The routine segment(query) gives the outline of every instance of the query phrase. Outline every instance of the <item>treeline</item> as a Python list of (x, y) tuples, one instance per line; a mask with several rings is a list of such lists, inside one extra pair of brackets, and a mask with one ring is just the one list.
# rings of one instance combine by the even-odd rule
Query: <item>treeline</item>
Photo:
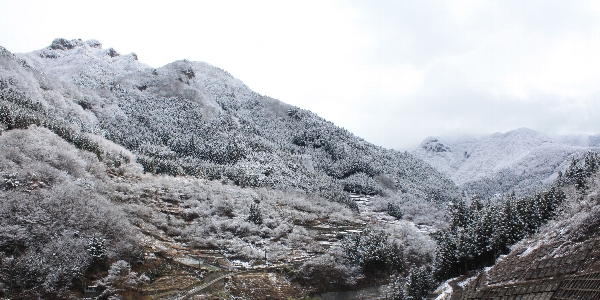
[(580, 192), (584, 192), (587, 187), (587, 179), (599, 169), (600, 161), (597, 153), (590, 152), (581, 160), (574, 159), (564, 175), (560, 174), (555, 184), (549, 190), (534, 196), (517, 198), (512, 194), (505, 197), (500, 201), (493, 203), (483, 201), (477, 196), (472, 198), (468, 204), (463, 200), (454, 202), (450, 208), (451, 214), (451, 221), (449, 227), (435, 234), (438, 245), (435, 276), (439, 281), (466, 274), (470, 270), (474, 270), (492, 265), (500, 255), (508, 254), (511, 246), (525, 237), (534, 233), (557, 214), (562, 203), (567, 198), (561, 187), (572, 185)]

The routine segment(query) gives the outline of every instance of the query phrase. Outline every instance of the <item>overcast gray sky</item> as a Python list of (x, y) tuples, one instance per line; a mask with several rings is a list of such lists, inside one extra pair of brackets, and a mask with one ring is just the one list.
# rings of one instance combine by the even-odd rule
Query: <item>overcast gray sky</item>
[(447, 1), (259, 1), (112, 1), (61, 1), (0, 0), (0, 44), (13, 52), (27, 52), (48, 46), (57, 37), (100, 40), (105, 47), (113, 47), (121, 53), (135, 52), (141, 61), (155, 67), (180, 59), (205, 61), (228, 71), (257, 92), (312, 111), (373, 143), (389, 148), (405, 150), (415, 147), (426, 137), (460, 133), (492, 133), (527, 127), (551, 134), (595, 134), (600, 132), (600, 1), (473, 1), (469, 0)]

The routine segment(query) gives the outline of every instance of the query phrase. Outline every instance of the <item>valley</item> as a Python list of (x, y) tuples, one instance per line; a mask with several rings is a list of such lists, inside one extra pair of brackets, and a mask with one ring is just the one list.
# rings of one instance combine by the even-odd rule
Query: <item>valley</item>
[[(104, 49), (99, 41), (55, 39), (47, 48), (17, 55), (0, 46), (0, 268), (0, 297), (10, 299), (305, 299), (340, 297), (415, 299), (437, 297), (441, 299), (492, 299), (500, 294), (575, 300), (568, 283), (595, 280), (599, 167), (597, 136), (552, 138), (525, 128), (489, 136), (448, 139), (429, 138), (410, 154), (376, 146), (313, 113), (254, 92), (224, 70), (202, 62), (177, 61), (157, 69), (139, 62), (135, 53), (123, 54), (112, 48)], [(462, 292), (452, 294), (460, 280)]]

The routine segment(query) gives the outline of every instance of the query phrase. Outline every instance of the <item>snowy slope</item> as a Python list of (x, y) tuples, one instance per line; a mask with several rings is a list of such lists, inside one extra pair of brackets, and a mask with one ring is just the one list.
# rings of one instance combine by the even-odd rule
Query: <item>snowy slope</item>
[(350, 201), (347, 192), (370, 194), (383, 194), (384, 190), (401, 191), (423, 198), (440, 200), (453, 197), (459, 192), (451, 180), (412, 155), (378, 147), (319, 117), (315, 114), (256, 93), (226, 71), (203, 62), (177, 61), (155, 69), (140, 62), (136, 54), (119, 54), (114, 48), (104, 49), (99, 41), (55, 39), (49, 47), (28, 53), (13, 54), (0, 46), (0, 89), (5, 95), (0, 100), (0, 112), (7, 112), (0, 116), (0, 129), (25, 128), (29, 124), (46, 124), (60, 130), (57, 125), (71, 127), (77, 132), (97, 134), (130, 150), (147, 172), (177, 176), (187, 175), (233, 183), (245, 187), (266, 187), (303, 190), (336, 201)]
[(535, 191), (548, 185), (556, 178), (558, 171), (564, 171), (569, 165), (573, 156), (579, 157), (583, 153), (590, 150), (596, 149), (598, 136), (561, 136), (552, 138), (540, 132), (525, 128), (521, 128), (504, 133), (496, 133), (484, 136), (467, 136), (438, 138), (430, 137), (424, 140), (420, 146), (411, 153), (424, 160), (438, 170), (448, 176), (462, 189), (471, 194), (479, 194), (483, 196), (490, 196), (514, 191), (518, 194), (526, 194)]
[[(197, 278), (211, 278), (210, 270), (198, 269), (199, 258), (229, 271), (251, 265), (253, 269), (294, 268), (308, 290), (322, 285), (322, 277), (339, 278), (339, 285), (356, 285), (356, 266), (339, 264), (345, 254), (338, 247), (343, 236), (368, 226), (385, 232), (385, 249), (393, 249), (395, 260), (402, 248), (411, 264), (423, 264), (433, 258), (434, 240), (409, 220), (427, 225), (445, 225), (443, 205), (433, 205), (429, 200), (437, 200), (441, 204), (459, 193), (453, 181), (412, 155), (375, 146), (312, 113), (255, 93), (225, 71), (201, 62), (177, 61), (156, 69), (139, 62), (135, 54), (120, 55), (113, 49), (102, 49), (100, 42), (57, 39), (49, 47), (31, 53), (15, 54), (0, 46), (0, 270), (16, 270), (9, 276), (0, 276), (0, 297), (62, 299), (81, 297), (82, 282), (107, 287), (102, 296), (112, 292), (139, 298), (141, 291), (160, 290), (164, 299), (183, 291), (197, 291)], [(354, 198), (348, 192), (377, 193), (380, 206), (388, 208), (391, 201), (398, 202), (407, 220), (378, 219), (386, 210), (371, 213)], [(127, 267), (130, 285), (113, 289), (112, 275)], [(170, 270), (173, 262), (188, 264), (193, 257), (193, 268), (183, 268), (190, 274), (155, 271)], [(256, 266), (269, 253), (268, 265)]]
[(546, 299), (554, 293), (553, 299), (600, 299), (600, 281), (598, 281), (600, 264), (600, 208), (598, 200), (600, 179), (597, 173), (588, 178), (588, 191), (577, 190), (571, 186), (565, 189), (567, 196), (562, 210), (556, 217), (534, 234), (530, 235), (511, 247), (510, 253), (499, 258), (493, 266), (486, 268), (464, 289), (468, 295), (463, 292), (463, 298), (492, 299), (494, 294), (508, 295), (520, 293), (521, 299)]

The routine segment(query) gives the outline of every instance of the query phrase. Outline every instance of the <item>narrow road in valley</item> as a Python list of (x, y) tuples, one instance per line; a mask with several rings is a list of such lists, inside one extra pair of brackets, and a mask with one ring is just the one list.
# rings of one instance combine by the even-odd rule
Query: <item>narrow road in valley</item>
[(463, 290), (461, 286), (457, 284), (462, 280), (464, 280), (464, 275), (453, 280), (448, 283), (451, 286), (452, 290), (452, 295), (450, 299), (451, 300), (460, 300), (462, 296), (463, 292)]
[(233, 273), (228, 273), (216, 278), (209, 282), (201, 284), (202, 285), (197, 286), (190, 290), (186, 292), (187, 293), (183, 296), (175, 299), (179, 300), (186, 299), (194, 295), (199, 293), (206, 288), (219, 281), (229, 276), (241, 274), (242, 273), (238, 273), (232, 272)]
[(160, 299), (166, 299), (165, 296), (169, 296), (168, 299), (172, 299), (179, 300), (187, 299), (202, 292), (204, 290), (214, 284), (222, 280), (227, 277), (240, 275), (253, 272), (255, 270), (248, 270), (250, 271), (235, 272), (227, 273), (220, 276), (208, 282), (203, 283), (187, 291), (183, 292), (173, 292), (168, 295), (161, 295)]

